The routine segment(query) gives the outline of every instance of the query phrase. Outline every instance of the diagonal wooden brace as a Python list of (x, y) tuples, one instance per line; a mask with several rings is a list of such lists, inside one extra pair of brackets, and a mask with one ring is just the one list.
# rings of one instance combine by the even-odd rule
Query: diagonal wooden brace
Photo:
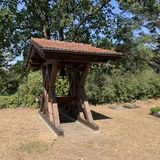
[(44, 74), (45, 74), (43, 82), (44, 85), (43, 98), (44, 99), (40, 109), (42, 118), (46, 120), (46, 121), (59, 135), (63, 135), (63, 130), (60, 125), (60, 121), (58, 107), (56, 100), (55, 89), (55, 85), (56, 77), (58, 69), (58, 63), (56, 62), (52, 62), (54, 63), (48, 64), (44, 67), (45, 69), (45, 70), (43, 69)]
[(79, 75), (79, 80), (77, 80), (78, 86), (78, 88), (77, 93), (79, 101), (81, 98), (82, 100), (82, 106), (80, 102), (79, 104), (79, 108), (80, 108), (78, 120), (91, 128), (95, 130), (98, 130), (99, 129), (98, 125), (94, 122), (91, 112), (88, 101), (87, 95), (86, 95), (84, 87), (87, 75), (88, 74), (89, 64), (84, 64), (84, 69), (82, 71), (81, 75)]

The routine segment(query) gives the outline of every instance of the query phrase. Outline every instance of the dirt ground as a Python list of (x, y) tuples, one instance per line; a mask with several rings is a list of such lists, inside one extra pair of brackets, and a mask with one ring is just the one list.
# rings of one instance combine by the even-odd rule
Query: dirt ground
[(65, 137), (57, 137), (44, 123), (40, 118), (36, 109), (19, 108), (15, 109), (4, 109), (0, 110), (0, 160), (160, 160), (160, 119), (149, 115), (149, 110), (152, 105), (160, 105), (160, 99), (158, 100), (137, 101), (136, 104), (141, 107), (135, 109), (115, 110), (108, 108), (108, 105), (92, 106), (94, 120), (100, 127), (100, 131), (93, 131), (85, 126), (78, 122), (68, 122), (62, 123), (65, 133)]

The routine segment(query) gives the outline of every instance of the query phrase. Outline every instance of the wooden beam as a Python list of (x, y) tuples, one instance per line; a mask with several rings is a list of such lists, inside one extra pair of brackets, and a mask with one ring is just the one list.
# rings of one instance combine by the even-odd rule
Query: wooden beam
[(62, 136), (64, 135), (64, 132), (62, 128), (57, 126), (56, 128), (55, 125), (50, 121), (48, 119), (42, 112), (39, 112), (39, 113), (42, 118), (51, 128), (52, 129), (54, 130), (57, 135)]
[[(80, 77), (78, 85), (77, 94), (82, 100), (83, 101), (82, 104), (83, 112), (80, 112), (79, 117), (79, 119), (78, 120), (83, 123), (95, 130), (98, 130), (99, 128), (97, 124), (93, 121), (93, 119), (89, 105), (87, 95), (86, 95), (84, 87), (88, 72), (89, 66), (89, 64), (87, 63), (84, 64), (84, 69), (81, 74), (79, 74)], [(78, 78), (77, 81), (78, 83)]]
[[(42, 111), (44, 112), (40, 112), (46, 120), (46, 121), (50, 121), (48, 122), (51, 123), (59, 134), (62, 134), (63, 130), (60, 125), (60, 123), (58, 107), (56, 100), (55, 89), (55, 85), (56, 77), (58, 69), (58, 63), (56, 62), (49, 64), (44, 67), (42, 67), (43, 78), (44, 90), (43, 94), (44, 98), (40, 111), (44, 110)], [(46, 114), (46, 110), (44, 109), (48, 109), (48, 114)], [(47, 116), (50, 119), (48, 120), (47, 120)]]

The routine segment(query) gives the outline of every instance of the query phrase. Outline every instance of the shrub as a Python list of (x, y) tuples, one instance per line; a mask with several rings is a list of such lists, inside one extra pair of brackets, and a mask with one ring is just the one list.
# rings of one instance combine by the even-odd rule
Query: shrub
[(41, 94), (42, 92), (42, 80), (40, 72), (39, 71), (37, 72), (31, 72), (29, 73), (27, 78), (25, 79), (23, 79), (23, 83), (19, 85), (18, 92), (15, 94), (7, 96), (0, 96), (0, 108), (16, 107), (23, 106), (27, 107), (38, 106), (37, 100)]
[[(148, 98), (160, 98), (160, 76), (151, 70), (143, 70), (142, 72), (132, 73), (125, 73), (112, 70), (112, 74), (102, 71), (101, 66), (96, 70), (91, 70), (87, 79), (86, 88), (87, 93), (90, 102), (94, 104), (103, 103), (107, 103), (125, 101), (125, 102), (130, 101), (137, 99)], [(30, 72), (27, 78), (23, 79), (23, 83), (21, 83), (18, 89), (18, 93), (8, 96), (0, 96), (0, 108), (23, 106), (30, 107), (34, 106), (38, 106), (37, 99), (39, 99), (42, 93), (42, 79), (40, 71)], [(69, 84), (67, 79), (64, 79), (59, 75), (56, 82), (56, 93), (59, 97), (59, 95), (67, 95), (69, 90)]]
[(10, 108), (8, 107), (12, 108), (19, 107), (20, 106), (19, 97), (18, 99), (18, 94), (12, 94), (14, 95), (6, 96), (0, 96), (0, 109), (5, 108)]
[(106, 76), (105, 74), (106, 79), (102, 82), (97, 80), (97, 77), (94, 78), (94, 76), (89, 77), (89, 82), (88, 80), (89, 85), (87, 85), (87, 92), (89, 96), (90, 103), (111, 102), (117, 101), (115, 102), (124, 101), (124, 102), (131, 101), (136, 99), (151, 98), (159, 98), (160, 96), (160, 76), (155, 73), (154, 71), (150, 70), (143, 70), (143, 71), (135, 73), (125, 73), (125, 74), (114, 72), (110, 75), (106, 73)]
[(151, 114), (160, 112), (160, 106), (155, 106), (150, 109)]
[(37, 104), (37, 100), (41, 94), (42, 92), (42, 77), (39, 71), (35, 71), (37, 72), (30, 72), (28, 75), (27, 79), (19, 86), (18, 90), (19, 100), (21, 104), (21, 106), (25, 106), (29, 107), (34, 106)]
[(67, 95), (69, 91), (69, 82), (66, 76), (64, 79), (62, 76), (57, 76), (56, 81), (56, 95), (58, 96)]

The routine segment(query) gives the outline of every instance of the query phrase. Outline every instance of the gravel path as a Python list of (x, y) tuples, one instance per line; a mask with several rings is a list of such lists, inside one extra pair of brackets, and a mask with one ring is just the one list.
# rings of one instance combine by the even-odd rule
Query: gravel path
[(159, 100), (137, 101), (136, 104), (141, 108), (120, 110), (115, 110), (108, 108), (108, 105), (92, 106), (94, 118), (96, 122), (100, 127), (100, 131), (93, 131), (87, 127), (77, 122), (73, 122), (63, 123), (62, 125), (65, 131), (65, 137), (58, 137), (46, 127), (46, 125), (40, 120), (37, 109), (18, 108), (16, 109), (4, 109), (0, 110), (0, 160), (73, 160), (143, 160), (160, 160), (160, 119), (149, 115), (149, 110), (152, 105), (160, 105), (160, 98)]

